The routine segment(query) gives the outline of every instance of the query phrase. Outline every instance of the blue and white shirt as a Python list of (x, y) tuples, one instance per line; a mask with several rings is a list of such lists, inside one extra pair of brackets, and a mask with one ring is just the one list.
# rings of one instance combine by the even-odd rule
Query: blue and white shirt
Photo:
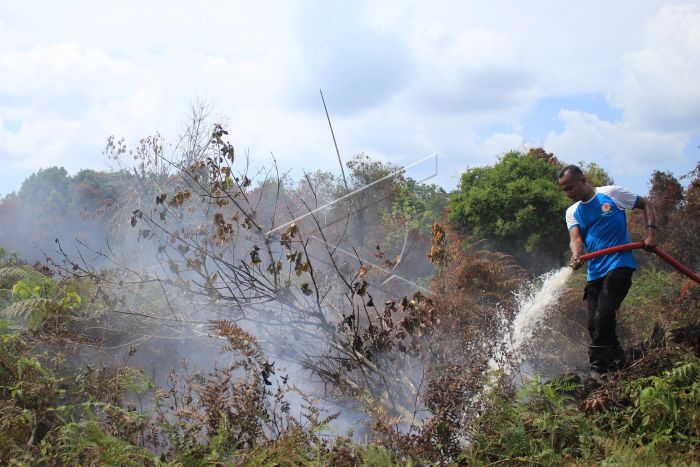
[[(612, 186), (597, 187), (595, 197), (585, 202), (579, 200), (566, 210), (566, 220), (569, 231), (577, 225), (580, 229), (585, 247), (588, 252), (592, 252), (619, 245), (630, 243), (624, 210), (635, 208), (639, 200), (639, 196), (622, 187)], [(636, 262), (632, 251), (627, 251), (600, 256), (592, 259), (588, 263), (587, 280), (591, 281), (605, 276), (610, 270), (620, 267), (625, 267), (636, 269)]]

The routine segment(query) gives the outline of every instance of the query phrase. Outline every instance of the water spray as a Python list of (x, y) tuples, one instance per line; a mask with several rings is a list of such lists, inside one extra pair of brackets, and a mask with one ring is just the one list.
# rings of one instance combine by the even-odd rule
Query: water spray
[[(556, 304), (559, 298), (564, 291), (574, 269), (568, 266), (541, 276), (542, 285), (536, 290), (518, 297), (518, 311), (513, 321), (512, 332), (504, 336), (504, 344), (513, 356), (521, 356), (523, 347), (532, 336), (536, 328), (546, 317)], [(582, 255), (581, 260), (585, 261), (607, 254), (638, 249), (645, 249), (656, 254), (679, 271), (696, 282), (700, 283), (700, 276), (657, 247), (646, 248), (644, 242), (636, 242), (603, 249)], [(499, 367), (494, 359), (488, 364), (492, 368)], [(500, 355), (501, 359), (506, 356)]]

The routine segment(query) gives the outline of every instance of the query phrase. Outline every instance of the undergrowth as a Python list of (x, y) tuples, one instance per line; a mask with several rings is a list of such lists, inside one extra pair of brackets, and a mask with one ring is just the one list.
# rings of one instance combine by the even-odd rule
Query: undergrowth
[(700, 359), (686, 350), (670, 349), (663, 352), (673, 366), (654, 375), (627, 380), (624, 372), (601, 387), (586, 388), (576, 375), (544, 381), (537, 377), (517, 390), (501, 375), (496, 375), (491, 385), (486, 406), (470, 429), (468, 446), (459, 459), (470, 465), (489, 465), (494, 464), (521, 465), (694, 465), (700, 461)]
[[(420, 399), (431, 415), (421, 425), (406, 429), (390, 417), (373, 419), (370, 438), (360, 444), (350, 435), (326, 434), (336, 415), (322, 412), (314, 399), (286, 383), (286, 376), (275, 374), (275, 365), (267, 360), (256, 338), (230, 321), (211, 321), (209, 332), (226, 342), (223, 351), (232, 356), (231, 363), (202, 375), (185, 364), (171, 373), (167, 384), (159, 387), (143, 369), (126, 361), (94, 366), (72, 357), (81, 346), (93, 346), (105, 336), (92, 333), (90, 323), (107, 320), (107, 307), (90, 282), (55, 278), (39, 266), (29, 266), (14, 258), (0, 263), (0, 464), (5, 465), (377, 465), (423, 465), (440, 464), (491, 465), (697, 465), (700, 461), (700, 360), (697, 353), (664, 340), (640, 346), (640, 355), (631, 366), (597, 387), (573, 375), (548, 379), (537, 377), (517, 388), (503, 374), (489, 374), (483, 382), (485, 353), (468, 345), (470, 338), (493, 328), (498, 318), (487, 314), (510, 284), (488, 278), (509, 277), (514, 267), (507, 258), (483, 252), (469, 256), (462, 250), (433, 250), (435, 259), (445, 262), (437, 277), (444, 293), (415, 307), (431, 306), (430, 320), (415, 316), (425, 327), (435, 357)], [(693, 318), (676, 310), (697, 308), (697, 287), (676, 286), (669, 272), (643, 271), (625, 312), (639, 315), (647, 307), (669, 310), (668, 322), (693, 324)], [(292, 414), (289, 395), (302, 400), (300, 412)], [(572, 314), (580, 309), (580, 297), (570, 299)], [(485, 290), (477, 302), (469, 288)], [(633, 334), (646, 332), (647, 322)], [(468, 302), (471, 315), (461, 307)]]

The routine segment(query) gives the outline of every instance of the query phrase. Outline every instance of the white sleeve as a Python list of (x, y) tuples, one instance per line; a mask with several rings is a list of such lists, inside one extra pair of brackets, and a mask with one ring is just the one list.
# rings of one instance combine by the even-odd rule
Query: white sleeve
[(573, 227), (578, 226), (579, 222), (576, 219), (574, 214), (580, 202), (576, 202), (567, 209), (565, 217), (566, 218), (567, 230), (571, 230)]
[(607, 195), (613, 200), (620, 209), (634, 209), (638, 201), (639, 197), (638, 195), (621, 186), (611, 185), (612, 186), (599, 187), (598, 191)]

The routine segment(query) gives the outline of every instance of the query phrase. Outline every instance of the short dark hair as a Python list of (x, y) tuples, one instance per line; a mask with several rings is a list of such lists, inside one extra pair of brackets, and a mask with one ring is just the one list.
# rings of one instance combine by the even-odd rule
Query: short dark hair
[(573, 165), (569, 165), (559, 170), (559, 178), (564, 177), (566, 173), (570, 173), (573, 179), (577, 180), (583, 178), (584, 176), (583, 172), (579, 166)]

